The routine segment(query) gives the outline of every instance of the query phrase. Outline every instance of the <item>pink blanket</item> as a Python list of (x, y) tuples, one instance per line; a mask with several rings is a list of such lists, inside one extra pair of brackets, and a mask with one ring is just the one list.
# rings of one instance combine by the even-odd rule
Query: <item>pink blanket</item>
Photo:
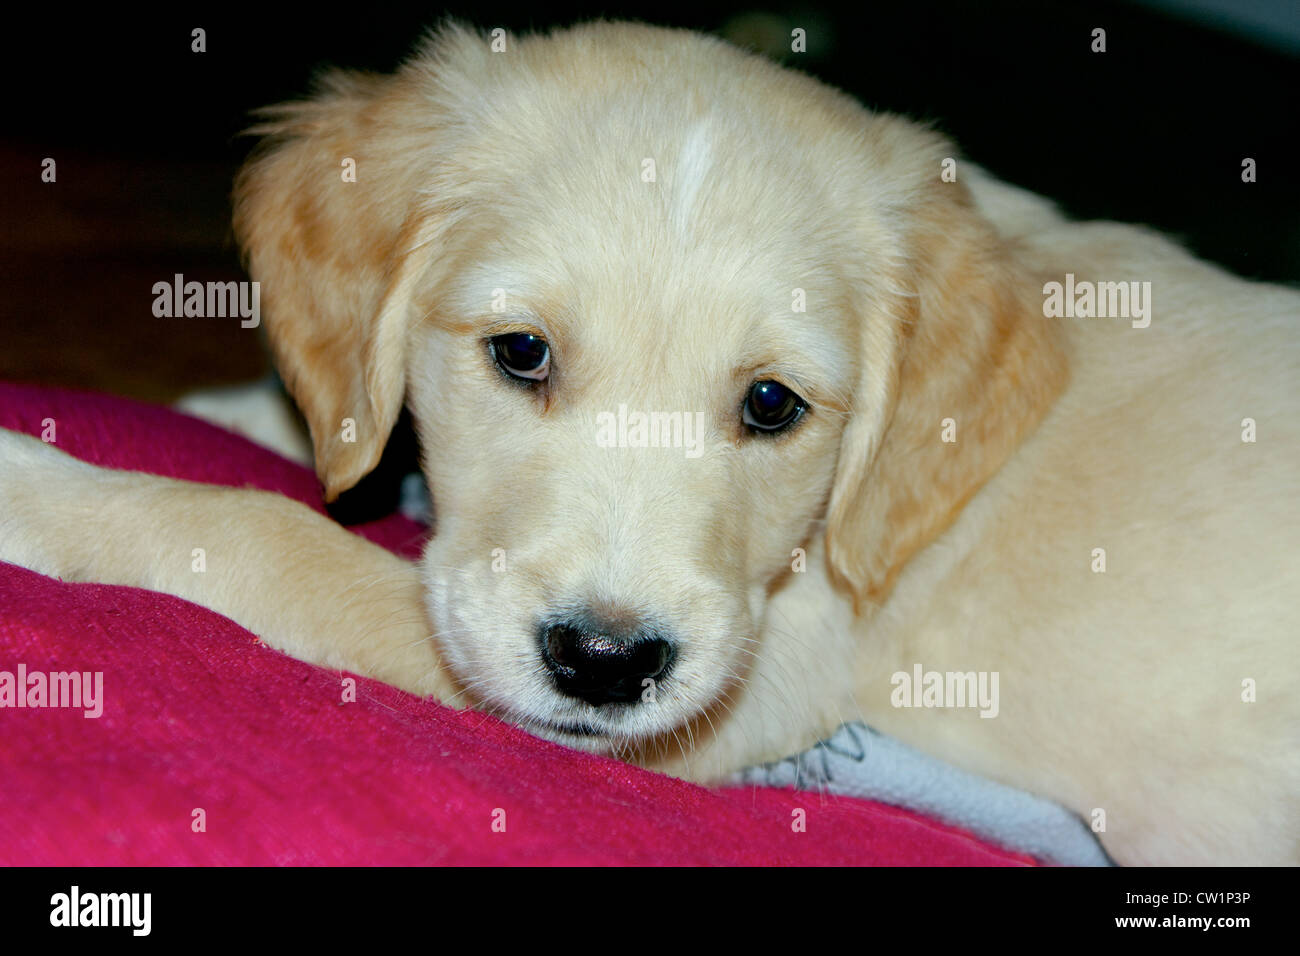
[[(341, 675), (279, 655), (230, 620), (183, 600), (138, 589), (62, 582), (0, 563), (0, 672), (102, 671), (103, 716), (88, 719), (80, 709), (0, 708), (0, 864), (58, 864), (1026, 864), (1034, 861), (990, 846), (959, 830), (880, 803), (773, 789), (712, 790), (547, 743), (480, 713), (456, 710), (359, 678), (355, 703), (341, 703)], [(0, 384), (0, 427), (40, 434), (44, 419), (54, 419), (59, 448), (93, 463), (215, 483), (272, 489), (321, 509), (312, 473), (233, 435), (167, 410), (104, 396)], [(401, 554), (416, 555), (422, 530), (398, 515), (354, 529)], [(803, 809), (806, 829), (791, 826)]]

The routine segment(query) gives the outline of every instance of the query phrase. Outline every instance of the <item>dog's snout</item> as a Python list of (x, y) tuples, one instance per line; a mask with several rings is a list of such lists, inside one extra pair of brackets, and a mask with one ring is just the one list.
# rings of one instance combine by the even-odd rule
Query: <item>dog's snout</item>
[(542, 629), (541, 651), (544, 662), (561, 692), (596, 705), (617, 702), (636, 702), (642, 699), (647, 680), (656, 681), (662, 678), (672, 663), (675, 652), (673, 643), (652, 630), (642, 627), (631, 628), (607, 627), (595, 622), (575, 620), (550, 624)]

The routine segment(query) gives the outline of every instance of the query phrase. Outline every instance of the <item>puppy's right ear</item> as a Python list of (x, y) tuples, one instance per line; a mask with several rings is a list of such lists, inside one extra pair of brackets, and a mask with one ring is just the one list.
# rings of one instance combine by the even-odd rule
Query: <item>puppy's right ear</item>
[(264, 121), (250, 132), (267, 135), (236, 181), (234, 227), (252, 278), (260, 284), (262, 309), (277, 367), (310, 426), (317, 470), (328, 502), (355, 484), (377, 464), (404, 401), (406, 341), (415, 292), (435, 240), (439, 216), (420, 205), (420, 168), (414, 158), (426, 154), (437, 127), (429, 108), (418, 109), (410, 75), (387, 77), (335, 72), (326, 77), (313, 98), (263, 110)]

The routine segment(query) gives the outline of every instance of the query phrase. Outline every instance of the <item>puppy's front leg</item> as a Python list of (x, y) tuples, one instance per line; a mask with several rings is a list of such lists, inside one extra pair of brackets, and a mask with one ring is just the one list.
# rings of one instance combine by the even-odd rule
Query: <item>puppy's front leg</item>
[(374, 677), (418, 694), (446, 699), (455, 691), (439, 658), (426, 617), (417, 567), (348, 531), (302, 505), (275, 493), (208, 485), (90, 466), (28, 435), (0, 430), (0, 559), (66, 580), (135, 586), (180, 596), (231, 618), (279, 650), (311, 663)]

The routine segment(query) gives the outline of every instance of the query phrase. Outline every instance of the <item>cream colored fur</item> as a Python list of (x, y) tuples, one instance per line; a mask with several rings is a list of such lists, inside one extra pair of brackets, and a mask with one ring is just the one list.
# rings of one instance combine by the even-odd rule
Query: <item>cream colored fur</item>
[[(439, 524), (418, 570), (281, 497), (90, 468), (28, 437), (0, 432), (0, 558), (65, 578), (153, 587), (219, 610), (292, 655), (503, 715), (545, 735), (703, 781), (798, 751), (857, 717), (954, 764), (1058, 800), (1086, 817), (1105, 810), (1105, 847), (1121, 864), (1300, 862), (1300, 653), (1297, 649), (1300, 294), (1234, 278), (1140, 227), (1066, 221), (1047, 201), (1000, 183), (960, 159), (956, 184), (939, 177), (952, 145), (904, 119), (870, 114), (844, 95), (698, 34), (598, 23), (490, 50), (483, 37), (449, 26), (393, 78), (336, 75), (311, 102), (279, 108), (262, 128), (271, 140), (240, 178), (236, 227), (259, 281), (278, 365), (312, 428), (319, 474), (331, 499), (373, 467), (405, 398), (420, 429)], [(538, 615), (583, 603), (657, 617), (681, 639), (680, 661), (651, 704), (607, 714), (553, 690), (536, 656)], [(597, 415), (619, 407), (707, 414), (706, 452), (598, 447)], [(891, 706), (892, 673), (925, 669), (1000, 673), (1000, 714)], [(1044, 318), (1043, 283), (1076, 279), (1152, 283), (1153, 320)], [(556, 363), (548, 387), (533, 394), (506, 383), (487, 358), (485, 336), (520, 329), (545, 335)], [(806, 421), (773, 441), (746, 434), (737, 409), (757, 377), (781, 378), (811, 403)], [(594, 723), (605, 737), (574, 737), (546, 728), (557, 720)], [(190, 573), (190, 548), (207, 544), (209, 573)], [(358, 182), (340, 181), (342, 158), (357, 160)], [(1258, 441), (1242, 442), (1242, 418), (1257, 422)], [(807, 312), (792, 312), (792, 289), (805, 291)], [(1257, 682), (1257, 702), (1242, 702), (1243, 680)], [(1093, 549), (1106, 549), (1106, 572), (1093, 572)]]

